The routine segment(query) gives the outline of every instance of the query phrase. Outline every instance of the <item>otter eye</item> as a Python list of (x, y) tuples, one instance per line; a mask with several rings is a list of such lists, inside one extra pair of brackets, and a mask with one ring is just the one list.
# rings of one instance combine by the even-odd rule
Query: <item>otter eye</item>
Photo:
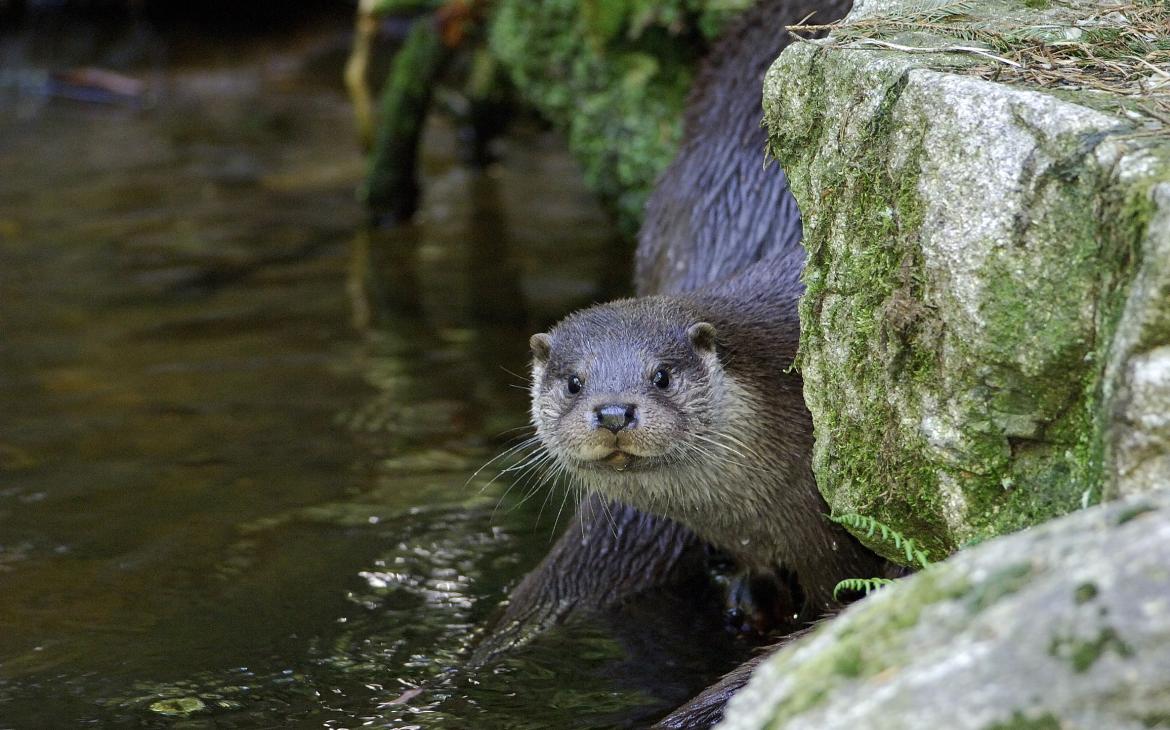
[(664, 368), (659, 368), (654, 374), (652, 378), (652, 383), (660, 389), (667, 389), (670, 385), (670, 373)]
[(577, 375), (569, 376), (567, 383), (567, 389), (570, 394), (575, 394), (579, 393), (582, 387), (582, 383), (580, 379)]

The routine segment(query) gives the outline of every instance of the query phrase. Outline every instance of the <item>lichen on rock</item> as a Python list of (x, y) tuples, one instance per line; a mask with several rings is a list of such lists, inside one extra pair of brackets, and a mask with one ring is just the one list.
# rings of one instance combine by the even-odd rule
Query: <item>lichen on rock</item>
[[(808, 252), (801, 363), (817, 438), (813, 468), (832, 510), (873, 516), (942, 557), (961, 546), (1040, 522), (1158, 478), (1170, 480), (1170, 424), (1144, 405), (1170, 394), (1170, 377), (1155, 346), (1170, 343), (1165, 324), (1170, 315), (1165, 252), (1169, 138), (1157, 118), (1124, 113), (1130, 103), (1084, 105), (1055, 90), (982, 79), (987, 56), (953, 51), (960, 42), (941, 31), (912, 31), (914, 13), (928, 12), (910, 2), (890, 0), (862, 3), (826, 41), (799, 43), (784, 51), (765, 80), (765, 113), (771, 152), (783, 165), (802, 210)], [(1034, 11), (1022, 3), (971, 4), (952, 22), (960, 39), (999, 13), (1025, 25), (1029, 12), (1074, 26), (1075, 2), (1058, 11)], [(884, 38), (866, 44), (850, 26), (865, 22), (866, 33)]]
[(1163, 727), (1170, 716), (1170, 570), (1164, 558), (1170, 551), (1170, 491), (1163, 490), (1086, 510), (1026, 531), (977, 546), (859, 602), (812, 634), (766, 660), (728, 707), (724, 730), (868, 728), (874, 730), (945, 727), (957, 730), (1002, 730), (1044, 727), (1078, 729)]

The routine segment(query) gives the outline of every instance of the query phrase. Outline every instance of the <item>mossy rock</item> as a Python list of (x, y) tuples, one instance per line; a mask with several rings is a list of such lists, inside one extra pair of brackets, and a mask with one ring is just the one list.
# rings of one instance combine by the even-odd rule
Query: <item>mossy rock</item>
[(501, 60), (522, 97), (568, 136), (571, 151), (582, 166), (587, 184), (615, 209), (622, 229), (632, 236), (641, 221), (643, 206), (656, 178), (672, 159), (681, 135), (683, 105), (706, 41), (712, 39), (730, 18), (749, 4), (749, 0), (668, 0), (662, 3), (639, 0), (503, 0), (496, 4), (489, 35), (492, 52)]
[(829, 40), (795, 44), (783, 52), (765, 81), (765, 117), (772, 153), (784, 167), (804, 217), (808, 259), (800, 365), (817, 435), (813, 469), (834, 513), (859, 513), (876, 518), (929, 550), (936, 560), (960, 547), (1046, 520), (1112, 495), (1138, 491), (1170, 478), (1170, 419), (1156, 417), (1150, 404), (1170, 405), (1170, 138), (1156, 118), (1128, 112), (1132, 99), (1088, 105), (1061, 90), (985, 80), (987, 56), (872, 49), (871, 41), (924, 48), (974, 44), (963, 37), (1003, 17), (1026, 29), (1026, 21), (1074, 25), (1082, 6), (1063, 4), (1060, 14), (1020, 2), (965, 3), (961, 17), (930, 20), (934, 27), (955, 27), (954, 34), (908, 31), (920, 6), (891, 0), (860, 4)]
[(762, 663), (749, 682), (730, 702), (722, 730), (802, 730), (942, 728), (957, 730), (1122, 729), (1170, 726), (1170, 565), (1170, 491), (1164, 490), (1082, 511), (1036, 528), (987, 542), (873, 594)]

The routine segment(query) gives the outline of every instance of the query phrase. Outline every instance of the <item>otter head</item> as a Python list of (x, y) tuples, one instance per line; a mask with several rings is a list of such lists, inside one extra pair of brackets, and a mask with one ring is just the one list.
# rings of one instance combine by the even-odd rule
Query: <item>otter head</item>
[(563, 465), (585, 479), (586, 485), (620, 498), (631, 496), (606, 487), (640, 473), (660, 471), (691, 463), (710, 450), (703, 445), (704, 435), (716, 427), (723, 371), (716, 353), (716, 329), (669, 300), (654, 297), (614, 302), (576, 312), (547, 333), (532, 335), (532, 419), (542, 444)]

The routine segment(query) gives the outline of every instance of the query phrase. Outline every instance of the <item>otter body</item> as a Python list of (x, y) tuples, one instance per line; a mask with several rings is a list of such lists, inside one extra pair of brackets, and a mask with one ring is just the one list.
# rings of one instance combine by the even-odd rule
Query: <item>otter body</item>
[[(722, 548), (750, 567), (771, 569), (780, 563), (794, 572), (806, 594), (805, 619), (822, 612), (838, 579), (879, 575), (885, 565), (823, 516), (827, 509), (810, 475), (811, 427), (798, 376), (789, 371), (797, 341), (796, 303), (803, 260), (800, 214), (778, 166), (764, 166), (766, 135), (760, 124), (763, 73), (792, 38), (783, 28), (809, 18), (814, 23), (829, 23), (847, 14), (852, 0), (759, 0), (732, 23), (701, 65), (685, 111), (683, 144), (651, 194), (637, 244), (635, 287), (642, 299), (612, 303), (572, 315), (547, 335), (534, 338), (533, 422), (556, 464), (590, 493), (551, 552), (513, 591), (494, 630), (479, 647), (471, 664), (478, 665), (573, 617), (612, 609), (662, 591), (693, 596), (693, 586), (709, 580), (704, 539)], [(724, 701), (747, 679), (746, 665), (661, 723), (661, 727), (705, 728), (720, 718)], [(668, 374), (666, 389), (652, 382), (662, 363), (678, 369)], [(617, 428), (609, 437), (589, 421), (595, 417)], [(623, 407), (598, 413), (588, 399), (610, 394), (595, 403)], [(713, 348), (706, 344), (706, 328), (689, 329), (704, 321), (714, 331)], [(578, 394), (566, 393), (572, 374), (581, 380)], [(672, 352), (678, 360), (653, 362)]]
[(783, 170), (777, 165), (765, 165), (767, 136), (761, 122), (763, 75), (791, 39), (784, 27), (804, 22), (827, 23), (845, 16), (853, 0), (759, 0), (731, 24), (700, 67), (685, 110), (683, 140), (676, 157), (657, 182), (648, 201), (637, 241), (635, 281), (637, 295), (685, 292), (723, 280), (755, 262), (781, 252), (799, 249), (802, 233), (800, 213)]
[(621, 300), (573, 313), (548, 333), (533, 335), (532, 418), (542, 444), (579, 485), (599, 495), (679, 522), (753, 571), (770, 571), (782, 567), (795, 573), (810, 612), (819, 613), (832, 602), (832, 589), (840, 579), (876, 576), (883, 564), (842, 529), (825, 519), (828, 509), (815, 484), (810, 467), (812, 430), (799, 375), (791, 370), (800, 336), (797, 309), (802, 253), (798, 249), (768, 258), (726, 281), (685, 294)]

